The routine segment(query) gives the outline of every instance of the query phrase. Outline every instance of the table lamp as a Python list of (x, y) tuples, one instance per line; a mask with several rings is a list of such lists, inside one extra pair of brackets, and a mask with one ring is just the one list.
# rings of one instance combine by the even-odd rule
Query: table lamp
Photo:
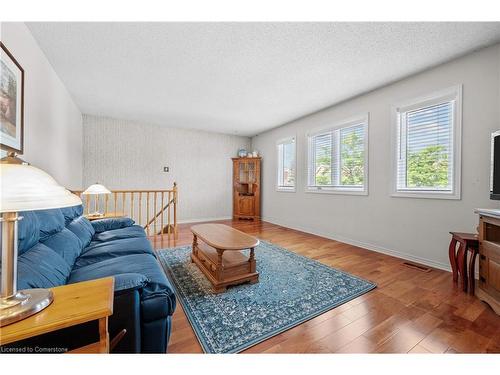
[(88, 215), (90, 217), (100, 217), (104, 216), (103, 214), (99, 212), (99, 195), (107, 194), (111, 194), (111, 191), (110, 191), (104, 186), (98, 183), (95, 183), (87, 188), (82, 194), (87, 195), (93, 195), (95, 196), (94, 201), (95, 199), (95, 212)]
[(23, 319), (40, 311), (47, 307), (53, 300), (52, 291), (45, 289), (32, 289), (17, 291), (18, 228), (18, 222), (23, 218), (17, 214), (21, 211), (27, 211), (58, 208), (75, 206), (81, 204), (80, 198), (70, 192), (60, 185), (48, 174), (16, 157), (15, 153), (10, 153), (0, 160), (0, 201), (1, 243), (2, 249), (0, 311), (0, 327)]

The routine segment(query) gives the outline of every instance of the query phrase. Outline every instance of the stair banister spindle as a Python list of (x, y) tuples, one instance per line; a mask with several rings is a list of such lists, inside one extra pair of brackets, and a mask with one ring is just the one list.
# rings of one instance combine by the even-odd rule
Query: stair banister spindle
[(122, 211), (125, 215), (125, 192), (122, 192)]
[(146, 201), (147, 221), (146, 220), (147, 232), (148, 237), (150, 233), (149, 232), (150, 223), (149, 216), (149, 211), (150, 197), (150, 193), (151, 192), (147, 191)]
[(175, 181), (174, 183), (173, 189), (174, 193), (174, 204), (173, 208), (174, 214), (174, 235), (177, 236), (177, 210), (178, 194), (177, 185)]
[(153, 211), (155, 216), (153, 216), (154, 218), (153, 226), (154, 230), (154, 234), (157, 234), (157, 222), (156, 218), (157, 206), (157, 193), (155, 190), (154, 195), (154, 209)]
[(142, 225), (142, 192), (139, 192), (139, 225), (143, 226)]
[(170, 203), (172, 200), (172, 194), (169, 190), (168, 195), (168, 200), (169, 204), (167, 208), (167, 232), (170, 237), (171, 231), (171, 207)]
[(164, 193), (162, 190), (161, 195), (161, 234), (163, 237), (164, 231)]

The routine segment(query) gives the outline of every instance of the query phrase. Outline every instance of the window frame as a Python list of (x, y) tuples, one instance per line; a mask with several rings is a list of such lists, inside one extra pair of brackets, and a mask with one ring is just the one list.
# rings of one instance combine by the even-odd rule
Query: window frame
[[(368, 113), (351, 117), (340, 121), (336, 121), (333, 125), (325, 126), (315, 129), (310, 132), (306, 133), (306, 150), (307, 154), (306, 158), (306, 165), (305, 170), (306, 172), (305, 193), (322, 194), (358, 195), (367, 196), (369, 191), (369, 123), (370, 117)], [(359, 188), (336, 186), (317, 186), (309, 185), (309, 169), (312, 158), (311, 139), (312, 137), (320, 134), (354, 126), (363, 124), (364, 134), (364, 167), (363, 188)]]
[[(275, 188), (277, 192), (286, 192), (295, 193), (297, 188), (297, 180), (298, 176), (297, 171), (297, 136), (290, 136), (285, 138), (282, 138), (276, 141), (276, 181)], [(294, 145), (294, 150), (293, 157), (294, 155), (293, 163), (293, 167), (295, 175), (294, 187), (279, 186), (280, 170), (280, 160), (279, 162), (280, 154), (280, 145), (282, 145), (290, 142), (291, 141)]]
[[(391, 195), (392, 197), (461, 200), (461, 157), (462, 135), (462, 85), (460, 84), (422, 96), (411, 99), (392, 106), (391, 112), (392, 134), (392, 151), (391, 155), (392, 171)], [(453, 152), (452, 185), (451, 191), (428, 190), (406, 188), (408, 189), (398, 189), (398, 167), (400, 118), (402, 113), (444, 103), (450, 100), (455, 100), (452, 114), (453, 118), (452, 129)]]

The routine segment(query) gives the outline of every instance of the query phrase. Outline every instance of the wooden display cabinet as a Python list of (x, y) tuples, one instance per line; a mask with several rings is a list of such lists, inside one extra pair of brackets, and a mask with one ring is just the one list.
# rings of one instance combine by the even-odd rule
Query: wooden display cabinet
[(500, 218), (486, 215), (480, 213), (479, 228), (479, 281), (475, 293), (478, 298), (488, 303), (497, 314), (500, 314)]
[(233, 158), (233, 218), (238, 219), (260, 219), (260, 175), (261, 159), (260, 157), (250, 158)]

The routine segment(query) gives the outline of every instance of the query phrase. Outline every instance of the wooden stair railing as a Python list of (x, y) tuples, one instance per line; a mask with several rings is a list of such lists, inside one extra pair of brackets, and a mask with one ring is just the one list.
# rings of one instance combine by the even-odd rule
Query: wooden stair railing
[(99, 212), (103, 213), (104, 217), (121, 216), (131, 217), (138, 225), (143, 226), (148, 236), (159, 234), (177, 235), (177, 214), (178, 192), (177, 184), (174, 182), (173, 189), (129, 190), (111, 190), (111, 194), (98, 196), (88, 195), (82, 195), (82, 191), (74, 191), (72, 192), (81, 197), (84, 207), (84, 213), (89, 214), (95, 207), (99, 207)]
[[(172, 200), (167, 201), (166, 205), (154, 215), (154, 217), (147, 223), (145, 227), (150, 226), (154, 226), (154, 222), (162, 215), (164, 211), (168, 210), (168, 207), (172, 204), (174, 204), (174, 198), (170, 199)], [(172, 225), (168, 223), (168, 219), (167, 221), (167, 225), (163, 227), (163, 224), (160, 225), (160, 229), (159, 233), (156, 233), (156, 229), (153, 230), (156, 234), (160, 234), (163, 232), (161, 231), (169, 233), (173, 227)], [(163, 206), (163, 201), (162, 204)]]

